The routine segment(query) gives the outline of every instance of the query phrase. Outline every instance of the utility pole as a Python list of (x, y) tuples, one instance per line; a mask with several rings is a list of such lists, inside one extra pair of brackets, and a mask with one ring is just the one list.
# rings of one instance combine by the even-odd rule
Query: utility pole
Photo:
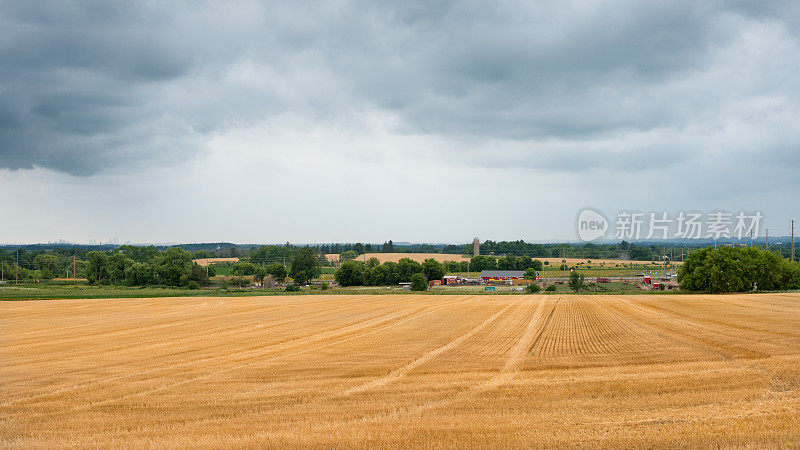
[(752, 247), (753, 241), (753, 231), (751, 228), (750, 233), (750, 247)]
[(794, 262), (794, 221), (792, 218), (791, 225), (791, 252), (790, 261)]
[(766, 248), (767, 252), (769, 250), (769, 246), (768, 235), (769, 230), (767, 227), (765, 233), (765, 240)]
[(16, 253), (16, 267), (17, 265), (15, 272), (15, 284), (18, 284), (19, 266), (19, 251), (17, 248)]

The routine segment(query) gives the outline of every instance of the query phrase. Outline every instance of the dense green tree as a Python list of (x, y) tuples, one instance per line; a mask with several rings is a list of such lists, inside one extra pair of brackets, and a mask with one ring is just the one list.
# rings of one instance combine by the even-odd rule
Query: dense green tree
[(411, 291), (425, 291), (428, 289), (428, 285), (427, 281), (425, 277), (422, 273), (414, 273), (411, 278)]
[(516, 270), (516, 257), (513, 255), (507, 255), (501, 258), (497, 261), (498, 269), (503, 270)]
[(784, 261), (782, 268), (782, 279), (781, 281), (783, 289), (789, 289), (796, 290), (800, 289), (800, 262), (788, 262)]
[(380, 265), (380, 260), (376, 257), (371, 257), (366, 263), (366, 267), (369, 268), (371, 268), (376, 267)]
[(398, 282), (407, 282), (411, 281), (411, 277), (416, 273), (422, 272), (422, 268), (420, 264), (412, 259), (406, 258), (401, 258), (397, 264), (397, 276)]
[(126, 282), (126, 270), (135, 263), (133, 260), (120, 253), (112, 253), (107, 259), (107, 264), (108, 282), (111, 284), (120, 284)]
[(393, 262), (387, 262), (383, 264), (370, 269), (370, 280), (372, 285), (379, 285), (381, 286), (397, 284), (399, 282), (398, 275), (398, 264)]
[(533, 261), (531, 257), (527, 256), (521, 256), (517, 257), (516, 256), (515, 267), (516, 270), (526, 270), (532, 267)]
[(271, 263), (287, 261), (288, 262), (292, 257), (291, 249), (284, 246), (274, 245), (266, 246), (262, 245), (256, 249), (250, 251), (250, 259), (254, 264), (263, 265), (267, 265)]
[(543, 262), (537, 259), (536, 260), (532, 260), (532, 262), (530, 268), (532, 268), (537, 271), (542, 271), (543, 269)]
[(796, 285), (791, 281), (797, 265), (784, 260), (775, 253), (754, 248), (710, 247), (708, 248), (691, 251), (679, 270), (678, 279), (681, 289), (688, 291), (702, 291), (715, 293), (728, 292), (741, 292), (755, 290), (775, 290), (794, 289)]
[(186, 282), (181, 281), (183, 282), (180, 284), (185, 285), (189, 283), (195, 283), (200, 286), (204, 286), (209, 284), (209, 281), (206, 269), (192, 261), (189, 271), (186, 276)]
[(160, 282), (167, 285), (176, 286), (181, 285), (182, 277), (187, 280), (187, 274), (191, 268), (191, 254), (177, 247), (172, 247), (161, 253), (156, 259), (155, 264), (155, 269)]
[(485, 270), (497, 270), (497, 262), (496, 258), (490, 256), (482, 255), (478, 255), (471, 258), (469, 267), (471, 271), (475, 272), (479, 272)]
[(335, 280), (342, 286), (359, 286), (363, 284), (365, 279), (365, 267), (363, 262), (354, 260), (352, 260), (343, 262), (335, 274)]
[(422, 272), (428, 280), (433, 280), (442, 279), (446, 272), (444, 266), (433, 258), (428, 258), (423, 262), (422, 267)]
[(105, 253), (98, 251), (92, 251), (87, 253), (88, 263), (87, 274), (87, 278), (90, 284), (102, 284), (108, 282), (108, 271), (107, 273), (108, 258)]
[(233, 264), (231, 268), (231, 274), (237, 276), (248, 276), (255, 275), (257, 271), (257, 266), (250, 262), (246, 262), (240, 261)]
[(256, 282), (262, 282), (264, 279), (268, 274), (268, 273), (265, 267), (257, 267), (256, 272), (255, 270), (254, 278)]
[(126, 285), (143, 286), (153, 284), (155, 283), (155, 273), (154, 268), (152, 265), (145, 263), (135, 262), (126, 268), (125, 275)]
[(447, 272), (457, 272), (461, 271), (461, 265), (459, 262), (455, 261), (447, 261), (444, 263), (445, 269), (446, 267)]
[(314, 249), (309, 247), (296, 249), (293, 256), (289, 274), (297, 284), (306, 284), (310, 279), (318, 278), (321, 274), (319, 266), (319, 262), (316, 256)]
[(137, 262), (153, 263), (160, 251), (153, 246), (141, 246), (123, 245), (118, 247), (111, 252), (112, 254), (120, 254)]
[(340, 262), (356, 259), (358, 255), (355, 251), (351, 250), (349, 250), (344, 252), (340, 253)]
[(580, 274), (576, 271), (572, 271), (569, 277), (569, 281), (568, 281), (570, 288), (572, 288), (575, 293), (579, 292), (583, 288), (585, 279), (584, 275)]
[(531, 267), (525, 271), (524, 278), (527, 279), (531, 279), (531, 280), (535, 279), (538, 271)]
[(365, 252), (364, 246), (361, 242), (354, 244), (353, 249), (354, 252), (358, 255), (364, 254)]
[(35, 268), (40, 271), (39, 275), (41, 279), (52, 279), (58, 270), (58, 257), (52, 253), (43, 253), (36, 256), (33, 261)]
[(277, 282), (282, 283), (285, 281), (287, 275), (287, 271), (284, 265), (280, 263), (274, 263), (266, 267), (267, 273), (273, 276)]

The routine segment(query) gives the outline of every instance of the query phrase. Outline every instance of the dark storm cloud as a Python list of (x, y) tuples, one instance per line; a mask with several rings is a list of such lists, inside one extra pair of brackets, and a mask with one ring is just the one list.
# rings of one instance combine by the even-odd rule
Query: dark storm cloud
[[(399, 116), (398, 132), (447, 136), (457, 139), (531, 141), (528, 153), (508, 156), (507, 163), (557, 168), (572, 158), (571, 170), (587, 170), (632, 161), (638, 167), (654, 154), (671, 148), (670, 165), (703, 151), (679, 136), (699, 122), (712, 129), (742, 116), (733, 106), (764, 97), (775, 99), (791, 114), (799, 108), (796, 79), (783, 73), (796, 64), (796, 53), (762, 57), (775, 67), (738, 74), (726, 50), (734, 54), (753, 40), (796, 50), (798, 8), (792, 3), (619, 2), (615, 3), (450, 2), (344, 3), (52, 2), (0, 2), (0, 167), (15, 169), (46, 167), (76, 175), (92, 174), (113, 167), (138, 167), (182, 161), (205, 151), (203, 141), (211, 134), (288, 113), (313, 121), (346, 122), (351, 115), (377, 109)], [(644, 143), (607, 157), (609, 144), (595, 145), (593, 141), (664, 130), (661, 143)], [(745, 27), (775, 31), (743, 38)], [(542, 144), (555, 139), (576, 143), (548, 148)], [(798, 138), (790, 132), (783, 143), (794, 149)], [(503, 163), (490, 152), (476, 157)]]

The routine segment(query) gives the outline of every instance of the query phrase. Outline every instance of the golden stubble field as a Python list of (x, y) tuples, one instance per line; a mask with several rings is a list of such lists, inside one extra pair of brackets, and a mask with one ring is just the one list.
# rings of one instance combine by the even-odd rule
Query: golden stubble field
[[(357, 260), (366, 262), (371, 258), (377, 258), (381, 263), (390, 262), (397, 262), (401, 259), (406, 258), (422, 263), (427, 259), (431, 258), (441, 262), (454, 261), (458, 262), (469, 261), (471, 257), (459, 254), (425, 253), (366, 253), (358, 256)], [(601, 265), (607, 267), (620, 267), (629, 265), (642, 266), (652, 265), (655, 262), (662, 266), (664, 261), (638, 261), (615, 259), (597, 259), (563, 258), (535, 257), (534, 259), (549, 263), (552, 267), (565, 263), (571, 266), (576, 266), (581, 264), (596, 267)], [(335, 262), (339, 262), (339, 254), (325, 254), (328, 261)], [(209, 260), (204, 259), (194, 260), (201, 265), (207, 265)], [(676, 261), (671, 263), (678, 266), (683, 263)], [(231, 258), (215, 258), (222, 260)]]
[(605, 446), (609, 447), (800, 446), (800, 294), (712, 296), (436, 296), (416, 295), (76, 300), (0, 302), (0, 447), (236, 446)]

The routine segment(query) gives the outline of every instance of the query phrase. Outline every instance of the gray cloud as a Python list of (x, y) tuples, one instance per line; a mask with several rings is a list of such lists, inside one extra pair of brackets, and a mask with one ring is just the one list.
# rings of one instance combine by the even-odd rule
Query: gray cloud
[[(798, 62), (797, 5), (791, 2), (752, 3), (656, 2), (565, 2), (537, 4), (514, 2), (291, 3), (101, 2), (46, 2), (2, 1), (0, 11), (0, 168), (27, 169), (38, 166), (76, 175), (89, 175), (121, 167), (134, 169), (189, 160), (207, 151), (207, 142), (213, 135), (287, 114), (349, 127), (373, 110), (397, 116), (395, 132), (436, 136), (472, 143), (474, 160), (492, 161), (491, 166), (517, 165), (578, 172), (630, 164), (646, 168), (648, 159), (671, 152), (663, 161), (667, 167), (695, 160), (728, 144), (748, 159), (760, 150), (752, 146), (769, 136), (778, 140), (769, 148), (796, 149), (800, 141), (791, 124), (800, 116), (800, 90), (794, 74)], [(730, 123), (748, 125), (747, 134), (738, 138), (719, 131)], [(753, 118), (748, 111), (765, 102), (777, 106)], [(506, 142), (514, 149), (499, 155), (489, 144)], [(798, 165), (790, 150), (786, 162)]]

